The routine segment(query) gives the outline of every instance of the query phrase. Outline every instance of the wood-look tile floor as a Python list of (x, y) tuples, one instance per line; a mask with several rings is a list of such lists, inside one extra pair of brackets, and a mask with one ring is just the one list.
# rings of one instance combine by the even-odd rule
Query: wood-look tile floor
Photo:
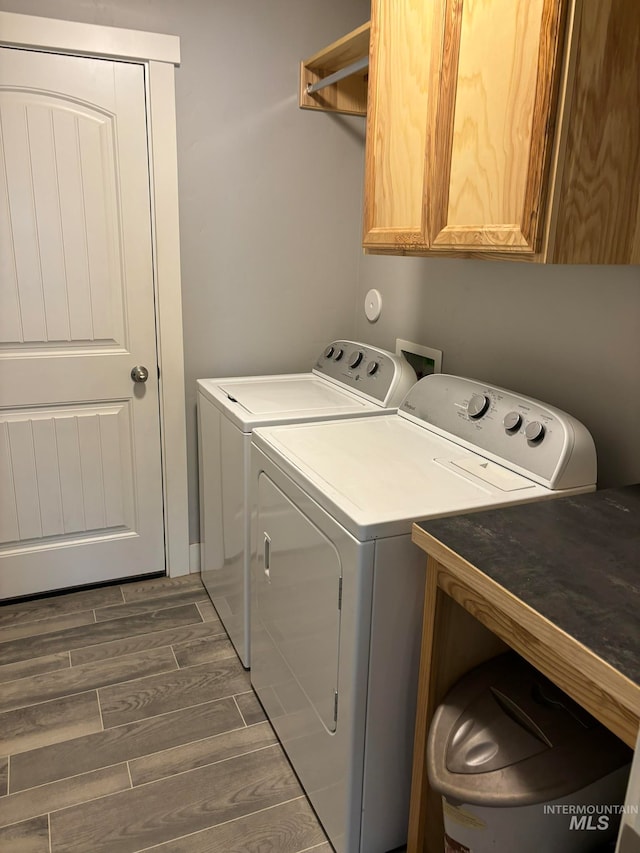
[(332, 850), (251, 689), (248, 673), (244, 671), (198, 578), (194, 575), (178, 579), (151, 579), (0, 606), (0, 850), (5, 853), (127, 853), (151, 850), (166, 853), (328, 853)]

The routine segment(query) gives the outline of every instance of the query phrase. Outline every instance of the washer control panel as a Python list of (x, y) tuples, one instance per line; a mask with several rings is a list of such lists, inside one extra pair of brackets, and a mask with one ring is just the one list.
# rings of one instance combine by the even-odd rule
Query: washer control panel
[(397, 407), (410, 389), (418, 381), (415, 372), (405, 358), (396, 354), (358, 342), (340, 340), (330, 343), (318, 358), (313, 368), (313, 372), (348, 388), (385, 407)]
[(414, 385), (400, 407), (400, 413), (493, 460), (552, 488), (571, 488), (596, 484), (596, 455), (592, 437), (581, 422), (559, 409), (508, 390), (469, 379), (443, 374), (435, 374), (424, 378)]

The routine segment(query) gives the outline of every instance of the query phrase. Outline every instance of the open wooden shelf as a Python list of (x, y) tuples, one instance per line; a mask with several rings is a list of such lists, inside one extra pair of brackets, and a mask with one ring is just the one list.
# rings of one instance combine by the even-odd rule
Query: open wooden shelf
[(368, 57), (369, 50), (370, 22), (367, 22), (301, 63), (300, 70), (300, 81), (299, 104), (300, 108), (336, 112), (354, 115), (367, 115), (367, 93), (368, 69), (361, 70), (312, 94), (307, 94), (307, 87), (364, 57)]

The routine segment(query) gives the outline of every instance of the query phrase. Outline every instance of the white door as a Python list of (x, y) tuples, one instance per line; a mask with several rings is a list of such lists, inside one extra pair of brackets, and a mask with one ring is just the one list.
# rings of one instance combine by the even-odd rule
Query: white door
[[(144, 70), (143, 65), (4, 48), (0, 50), (0, 555), (0, 599), (165, 569), (160, 445)], [(147, 383), (132, 382), (131, 369), (139, 364), (149, 370)]]

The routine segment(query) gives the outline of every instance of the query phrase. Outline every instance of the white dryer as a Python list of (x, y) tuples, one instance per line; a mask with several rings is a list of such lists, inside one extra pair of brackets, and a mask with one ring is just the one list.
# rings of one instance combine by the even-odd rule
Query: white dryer
[(197, 391), (202, 581), (244, 666), (250, 667), (249, 527), (248, 494), (251, 431), (257, 426), (282, 423), (377, 416), (397, 407), (417, 377), (404, 357), (357, 342), (336, 341), (327, 346), (309, 373), (203, 379), (197, 380)]
[(425, 564), (424, 553), (410, 542), (412, 521), (591, 491), (596, 487), (596, 454), (591, 436), (580, 422), (551, 406), (477, 381), (440, 374), (426, 377), (412, 387), (397, 413), (377, 418), (265, 428), (254, 431), (252, 449), (252, 661), (251, 682), (331, 842), (338, 853), (384, 853), (406, 842)]

